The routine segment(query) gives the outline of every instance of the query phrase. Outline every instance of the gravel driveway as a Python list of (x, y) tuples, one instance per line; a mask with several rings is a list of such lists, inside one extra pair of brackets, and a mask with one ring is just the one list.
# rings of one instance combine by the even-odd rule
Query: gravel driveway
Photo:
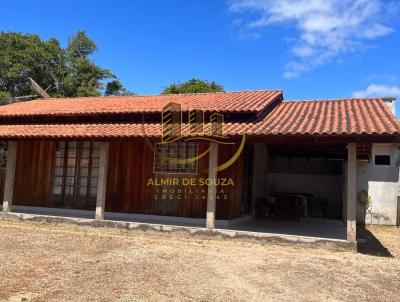
[(12, 222), (0, 221), (0, 301), (319, 301), (323, 300), (340, 301), (400, 301), (400, 228), (373, 227), (363, 233), (367, 240), (361, 248), (362, 253), (338, 252), (289, 246), (276, 246), (213, 240), (202, 240), (149, 236), (122, 230), (24, 222)]

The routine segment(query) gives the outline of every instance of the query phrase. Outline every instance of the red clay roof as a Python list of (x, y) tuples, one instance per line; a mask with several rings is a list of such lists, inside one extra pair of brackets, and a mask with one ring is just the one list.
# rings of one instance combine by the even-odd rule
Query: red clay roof
[[(224, 134), (232, 136), (240, 135), (245, 131), (247, 135), (256, 136), (271, 136), (292, 135), (303, 136), (320, 135), (324, 136), (335, 135), (390, 135), (398, 137), (400, 133), (400, 122), (390, 111), (379, 97), (372, 99), (346, 99), (322, 101), (288, 101), (277, 104), (275, 108), (260, 121), (256, 123), (227, 123), (224, 127)], [(139, 137), (144, 136), (142, 125), (138, 123), (120, 124), (74, 124), (62, 125), (58, 124), (28, 125), (0, 125), (0, 137), (7, 138), (40, 138), (44, 137), (53, 138), (110, 138)], [(162, 127), (158, 124), (145, 124), (145, 132), (146, 136), (160, 136)]]
[(319, 101), (284, 101), (260, 122), (253, 125), (246, 131), (250, 134), (261, 135), (337, 135), (360, 135), (385, 134), (398, 135), (400, 132), (400, 122), (387, 107), (381, 98), (374, 98), (370, 99), (343, 99)]
[[(106, 124), (66, 124), (20, 125), (0, 125), (0, 137), (15, 138), (85, 138), (117, 138), (140, 137), (161, 137), (161, 124), (147, 124), (143, 125), (138, 123), (112, 124), (108, 123)], [(243, 134), (243, 130), (249, 127), (249, 124), (241, 123), (227, 123), (224, 127), (224, 135), (236, 135)], [(183, 126), (182, 134), (188, 133), (188, 127), (187, 124)], [(205, 133), (207, 133), (210, 125), (206, 125), (205, 129)]]
[(171, 102), (176, 102), (182, 105), (182, 110), (197, 109), (201, 109), (206, 111), (229, 112), (257, 112), (261, 110), (282, 98), (282, 91), (275, 90), (259, 91), (226, 92), (214, 93), (180, 94), (137, 96), (103, 97), (65, 98), (42, 99), (0, 106), (0, 117), (36, 116), (41, 115), (61, 116), (66, 115), (84, 115), (117, 114), (142, 113), (161, 112), (164, 106)]

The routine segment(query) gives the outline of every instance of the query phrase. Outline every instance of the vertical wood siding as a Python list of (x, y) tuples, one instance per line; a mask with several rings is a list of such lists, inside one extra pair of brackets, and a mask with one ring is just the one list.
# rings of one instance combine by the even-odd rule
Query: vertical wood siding
[[(207, 186), (173, 186), (176, 195), (177, 190), (185, 192), (185, 198), (178, 200), (174, 198), (170, 200), (161, 199), (161, 189), (171, 189), (171, 186), (158, 186), (158, 194), (155, 187), (147, 184), (149, 178), (160, 180), (162, 178), (193, 178), (197, 180), (208, 177), (208, 155), (198, 161), (198, 174), (173, 174), (153, 173), (154, 152), (142, 139), (110, 141), (108, 173), (106, 196), (106, 212), (116, 212), (146, 214), (176, 216), (198, 218), (205, 218), (207, 201)], [(18, 145), (15, 186), (14, 187), (14, 204), (34, 206), (51, 207), (52, 178), (55, 152), (55, 142), (47, 141), (20, 141)], [(235, 186), (217, 187), (217, 193), (220, 197), (216, 203), (216, 219), (233, 219), (241, 216), (242, 189), (244, 166), (243, 154), (231, 167), (218, 173), (218, 178), (232, 178)], [(237, 149), (237, 145), (219, 145), (219, 164), (228, 160)], [(199, 154), (205, 151), (209, 146), (208, 142), (199, 143)], [(4, 181), (0, 174), (0, 182)], [(224, 199), (224, 195), (228, 195), (228, 199)], [(159, 195), (158, 199), (153, 197)]]
[[(157, 179), (166, 178), (196, 178), (197, 182), (201, 178), (207, 178), (208, 155), (198, 161), (198, 174), (173, 174), (153, 173), (153, 166), (154, 154), (150, 147), (141, 139), (136, 140), (111, 142), (110, 146), (106, 203), (106, 211), (132, 213), (162, 215), (198, 218), (205, 218), (207, 201), (207, 186), (173, 186), (175, 197), (177, 191), (186, 192), (185, 198), (179, 200), (175, 199), (170, 200), (154, 199), (154, 195), (159, 195), (163, 188), (169, 190), (172, 186), (158, 187), (157, 193), (155, 187), (146, 185), (149, 178)], [(218, 177), (232, 178), (235, 185), (231, 187), (224, 187), (228, 200), (217, 199), (217, 210), (216, 215), (217, 219), (229, 219), (240, 217), (240, 211), (242, 196), (243, 156), (229, 168), (218, 173)], [(238, 146), (222, 145), (219, 152), (219, 163), (222, 163), (230, 158)], [(199, 154), (208, 149), (208, 143), (199, 143)], [(221, 188), (216, 191), (220, 192)]]
[(18, 144), (14, 192), (14, 204), (19, 205), (28, 205), (50, 207), (50, 200), (52, 181), (53, 166), (54, 160), (54, 142), (48, 141), (21, 141)]
[[(244, 157), (242, 153), (238, 160), (234, 162), (232, 166), (224, 170), (219, 172), (217, 176), (219, 178), (233, 178), (234, 186), (217, 187), (217, 194), (220, 198), (217, 199), (216, 208), (216, 219), (230, 219), (237, 218), (241, 216), (241, 208), (243, 189), (244, 163)], [(238, 147), (238, 143), (234, 145), (219, 145), (218, 160), (219, 165), (220, 165), (229, 160), (236, 151)], [(228, 197), (228, 199), (222, 199), (221, 189), (223, 189)]]

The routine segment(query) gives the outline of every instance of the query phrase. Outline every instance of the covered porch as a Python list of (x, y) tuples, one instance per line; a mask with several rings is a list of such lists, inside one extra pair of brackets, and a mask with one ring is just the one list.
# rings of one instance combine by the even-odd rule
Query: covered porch
[[(355, 222), (356, 193), (355, 188), (357, 147), (355, 143), (337, 144), (335, 150), (338, 154), (323, 158), (324, 164), (318, 164), (321, 158), (307, 158), (300, 154), (293, 153), (294, 144), (289, 145), (290, 154), (284, 152), (280, 146), (265, 143), (251, 142), (246, 145), (246, 150), (237, 163), (233, 166), (234, 172), (215, 173), (211, 168), (205, 178), (215, 180), (226, 175), (234, 175), (237, 186), (230, 189), (228, 201), (220, 200), (220, 188), (212, 181), (206, 186), (206, 200), (188, 200), (189, 208), (182, 207), (183, 203), (168, 203), (169, 208), (160, 208), (164, 203), (154, 202), (154, 193), (143, 181), (148, 170), (140, 167), (139, 161), (153, 164), (153, 155), (140, 157), (141, 152), (133, 154), (135, 160), (122, 154), (123, 146), (138, 144), (135, 149), (143, 150), (144, 145), (133, 141), (128, 142), (102, 141), (91, 142), (93, 158), (87, 158), (88, 162), (97, 162), (95, 177), (91, 182), (97, 184), (86, 187), (84, 204), (79, 197), (79, 186), (73, 189), (73, 203), (69, 198), (66, 203), (54, 197), (54, 192), (66, 192), (68, 188), (66, 179), (60, 181), (64, 186), (59, 189), (56, 172), (57, 168), (57, 141), (20, 141), (8, 141), (6, 168), (4, 172), (4, 194), (2, 210), (6, 213), (12, 212), (32, 215), (92, 219), (96, 221), (121, 221), (157, 225), (164, 225), (217, 230), (224, 230), (318, 238), (356, 241)], [(287, 166), (286, 162), (291, 162), (295, 169), (303, 169), (304, 163), (322, 169), (332, 169), (331, 165), (326, 163), (334, 159), (342, 165), (343, 170), (333, 172), (334, 178), (343, 180), (337, 185), (340, 192), (335, 192), (336, 200), (325, 208), (312, 208), (306, 205), (301, 215), (279, 217), (277, 205), (275, 217), (266, 212), (260, 213), (260, 203), (265, 203), (265, 208), (270, 204), (271, 198), (275, 198), (275, 203), (283, 202), (281, 196), (285, 196), (283, 203), (290, 204), (293, 196), (308, 196), (310, 201), (322, 196), (315, 196), (300, 182), (300, 187), (282, 187), (280, 168)], [(217, 162), (227, 156), (220, 146), (214, 144), (211, 149), (209, 156), (201, 161), (200, 165), (210, 168), (215, 167)], [(287, 170), (284, 174), (293, 180), (300, 179), (297, 174)], [(137, 184), (133, 174), (140, 174), (141, 185)], [(80, 180), (78, 172), (74, 171), (75, 183)], [(123, 166), (136, 167), (132, 170), (124, 170)], [(314, 174), (315, 179), (320, 179), (322, 174)], [(128, 185), (120, 183), (128, 178)], [(151, 204), (152, 208), (146, 210), (146, 205)], [(150, 169), (150, 174), (154, 176), (154, 170)], [(68, 167), (63, 167), (66, 173)], [(286, 211), (291, 208), (283, 207)]]

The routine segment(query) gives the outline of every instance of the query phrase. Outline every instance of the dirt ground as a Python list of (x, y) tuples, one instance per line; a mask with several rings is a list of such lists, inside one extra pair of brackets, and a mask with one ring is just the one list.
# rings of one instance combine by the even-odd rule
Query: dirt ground
[(400, 301), (400, 229), (395, 227), (373, 227), (359, 233), (367, 240), (360, 247), (360, 253), (340, 252), (285, 246), (265, 245), (225, 241), (156, 237), (121, 230), (59, 225), (0, 221), (0, 301), (322, 301)]

